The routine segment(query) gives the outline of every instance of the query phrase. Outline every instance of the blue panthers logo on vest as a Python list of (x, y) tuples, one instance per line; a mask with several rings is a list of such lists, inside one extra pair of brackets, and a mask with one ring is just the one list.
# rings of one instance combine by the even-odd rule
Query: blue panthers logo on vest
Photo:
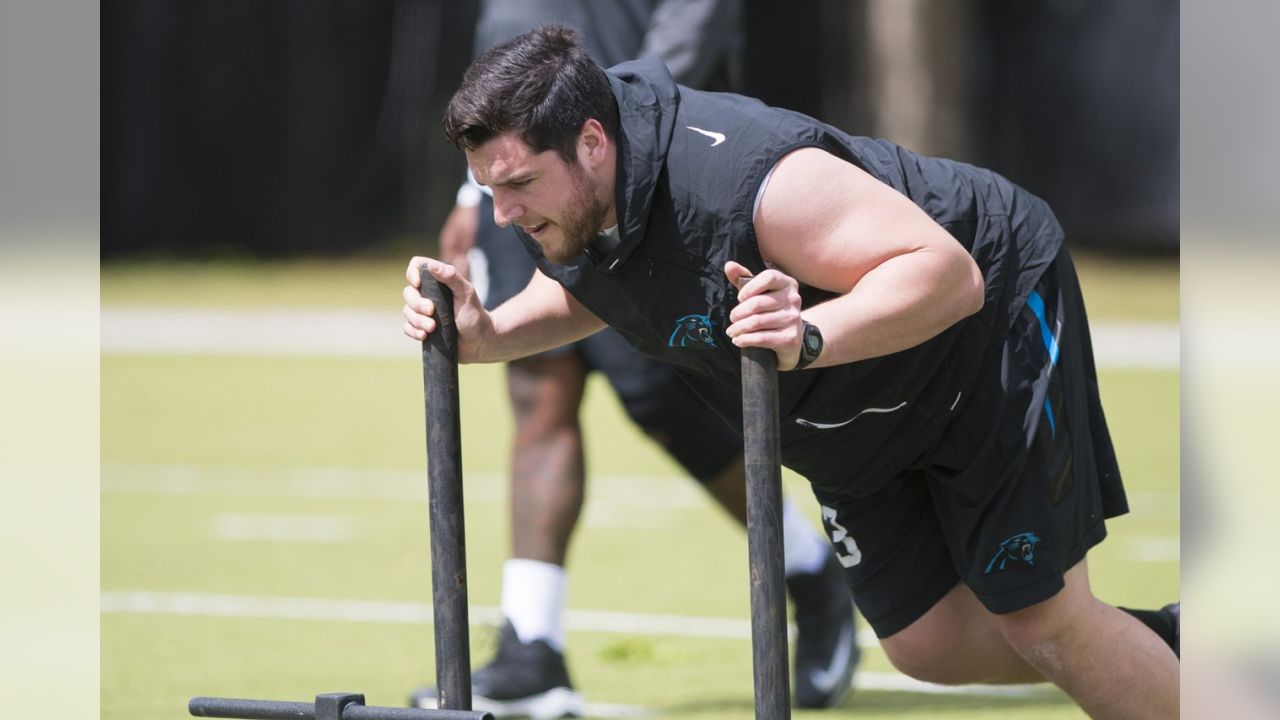
[(984, 575), (1007, 569), (1025, 569), (1035, 566), (1034, 558), (1036, 547), (1043, 540), (1033, 532), (1026, 532), (1011, 537), (1003, 541), (986, 568)]
[(708, 315), (700, 314), (691, 314), (679, 318), (676, 322), (676, 326), (669, 339), (669, 347), (675, 347), (701, 349), (716, 349), (711, 321)]

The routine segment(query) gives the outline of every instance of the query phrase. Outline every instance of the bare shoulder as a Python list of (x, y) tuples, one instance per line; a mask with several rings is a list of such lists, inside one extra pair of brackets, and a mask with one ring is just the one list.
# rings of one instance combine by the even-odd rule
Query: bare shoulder
[(805, 147), (788, 154), (777, 163), (754, 216), (755, 233), (763, 258), (806, 284), (838, 292), (847, 292), (866, 272), (889, 258), (919, 249), (921, 243), (949, 241), (949, 236), (909, 199), (860, 168), (818, 147)]
[[(873, 185), (883, 184), (856, 166), (818, 147), (806, 147), (795, 150), (783, 157), (775, 166), (756, 215), (757, 233), (763, 223), (768, 231), (772, 226), (790, 222), (804, 222), (835, 214), (856, 201), (858, 195), (874, 191)], [(818, 218), (813, 217), (812, 210), (823, 211)]]

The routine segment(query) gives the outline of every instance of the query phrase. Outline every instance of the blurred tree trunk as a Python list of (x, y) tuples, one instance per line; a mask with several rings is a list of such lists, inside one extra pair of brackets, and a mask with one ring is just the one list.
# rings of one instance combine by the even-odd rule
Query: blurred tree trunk
[(968, 158), (972, 156), (969, 121), (971, 3), (962, 0), (867, 0), (867, 27), (871, 106), (874, 117), (874, 134), (924, 154), (956, 158)]

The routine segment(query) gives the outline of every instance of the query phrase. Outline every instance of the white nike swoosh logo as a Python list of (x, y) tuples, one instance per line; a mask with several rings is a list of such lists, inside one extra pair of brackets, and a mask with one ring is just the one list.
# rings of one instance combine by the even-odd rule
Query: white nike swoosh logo
[(689, 129), (710, 138), (714, 141), (710, 147), (714, 147), (722, 143), (726, 140), (726, 134), (704, 130), (700, 128), (692, 126), (685, 126)]
[(795, 419), (795, 423), (805, 426), (817, 429), (832, 429), (844, 426), (852, 422), (864, 414), (881, 414), (894, 412), (906, 406), (908, 402), (904, 401), (898, 405), (890, 408), (866, 408), (847, 420), (837, 423), (820, 423), (800, 418)]
[(845, 624), (837, 641), (836, 653), (827, 669), (821, 670), (810, 670), (809, 677), (812, 684), (820, 693), (827, 694), (834, 690), (837, 682), (841, 680), (849, 662), (852, 651), (852, 622)]

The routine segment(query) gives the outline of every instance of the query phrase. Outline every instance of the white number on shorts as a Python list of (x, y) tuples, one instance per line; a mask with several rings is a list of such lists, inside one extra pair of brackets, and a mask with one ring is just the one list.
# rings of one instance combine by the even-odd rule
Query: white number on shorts
[(844, 569), (858, 565), (862, 558), (862, 553), (846, 529), (836, 521), (837, 511), (826, 506), (821, 506), (822, 515), (826, 525), (830, 528), (831, 538), (834, 545), (837, 558)]

